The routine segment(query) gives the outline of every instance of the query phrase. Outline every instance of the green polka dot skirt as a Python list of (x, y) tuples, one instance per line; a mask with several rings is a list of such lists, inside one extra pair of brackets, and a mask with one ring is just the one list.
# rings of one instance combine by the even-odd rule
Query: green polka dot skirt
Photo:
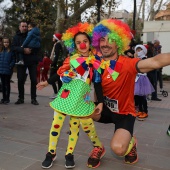
[(90, 99), (90, 86), (86, 83), (81, 80), (77, 79), (74, 79), (68, 83), (64, 83), (58, 93), (56, 98), (51, 102), (50, 101), (50, 106), (55, 110), (71, 116), (83, 117), (91, 115), (93, 113), (95, 106), (95, 105)]

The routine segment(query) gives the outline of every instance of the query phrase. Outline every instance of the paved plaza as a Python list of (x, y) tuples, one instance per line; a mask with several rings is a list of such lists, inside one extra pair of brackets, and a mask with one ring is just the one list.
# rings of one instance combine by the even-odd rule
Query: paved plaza
[[(52, 87), (50, 86), (38, 92), (37, 100), (41, 104), (37, 106), (31, 104), (30, 93), (30, 85), (29, 76), (25, 86), (25, 103), (20, 105), (15, 105), (18, 95), (16, 73), (13, 76), (14, 83), (11, 83), (11, 103), (8, 105), (0, 105), (0, 170), (42, 170), (41, 163), (44, 159), (47, 152), (49, 132), (53, 116), (53, 111), (49, 106), (50, 101), (49, 96), (53, 94)], [(149, 109), (149, 117), (144, 121), (136, 121), (134, 130), (134, 134), (138, 140), (138, 147), (137, 147), (139, 159), (138, 164), (130, 165), (124, 163), (124, 158), (115, 156), (110, 149), (110, 140), (114, 131), (114, 124), (105, 124), (95, 123), (98, 134), (106, 149), (106, 154), (101, 161), (101, 165), (97, 170), (170, 170), (170, 137), (165, 134), (170, 123), (170, 120), (170, 82), (164, 82), (164, 89), (168, 91), (169, 95), (168, 97), (163, 97), (160, 92), (157, 96), (163, 100), (161, 101), (152, 101), (148, 103)], [(76, 166), (74, 170), (89, 170), (86, 164), (89, 154), (92, 149), (92, 145), (84, 132), (81, 129), (79, 139), (74, 153)], [(61, 134), (57, 149), (57, 160), (54, 162), (54, 166), (49, 170), (65, 170), (65, 160), (64, 158), (67, 145), (69, 125), (67, 117)]]

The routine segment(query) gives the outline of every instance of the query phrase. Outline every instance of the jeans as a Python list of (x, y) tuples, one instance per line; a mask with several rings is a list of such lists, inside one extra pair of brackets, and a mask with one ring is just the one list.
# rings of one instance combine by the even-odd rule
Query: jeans
[(36, 99), (37, 95), (36, 97), (36, 89), (37, 81), (36, 77), (37, 71), (37, 65), (35, 64), (31, 65), (24, 66), (26, 65), (23, 66), (19, 65), (17, 67), (17, 73), (18, 83), (19, 99), (23, 99), (24, 101), (24, 94), (25, 90), (24, 87), (26, 74), (26, 70), (28, 67), (29, 73), (29, 74), (31, 82), (31, 99)]

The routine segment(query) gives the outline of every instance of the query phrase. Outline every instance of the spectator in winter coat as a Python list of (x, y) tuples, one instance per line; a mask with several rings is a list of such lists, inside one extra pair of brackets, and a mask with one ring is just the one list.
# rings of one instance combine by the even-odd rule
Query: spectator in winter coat
[(2, 84), (2, 98), (0, 102), (2, 104), (8, 104), (10, 101), (10, 88), (11, 90), (10, 84), (10, 80), (14, 64), (15, 64), (15, 59), (14, 54), (11, 50), (11, 44), (10, 39), (5, 37), (4, 39), (3, 37), (2, 43), (3, 41), (3, 46), (0, 52), (0, 76)]
[[(51, 77), (56, 74), (58, 67), (58, 59), (61, 58), (63, 51), (62, 46), (60, 42), (61, 40), (62, 34), (58, 33), (55, 33), (53, 36), (53, 40), (54, 44), (50, 59), (52, 60), (52, 62), (50, 70), (50, 77)], [(57, 80), (58, 84), (58, 90), (55, 82), (54, 84), (53, 82), (52, 87), (54, 92), (53, 96), (50, 96), (51, 99), (54, 99), (56, 96), (59, 89), (61, 88), (62, 84), (62, 83), (59, 76), (58, 76)]]
[[(32, 49), (32, 48), (36, 49), (40, 48), (40, 39), (41, 41), (40, 36), (40, 31), (38, 27), (36, 27), (36, 25), (32, 22), (31, 21), (28, 25), (28, 31), (29, 31), (27, 35), (27, 37), (23, 43), (24, 44), (20, 47), (28, 48)], [(24, 65), (23, 59), (23, 55), (21, 53), (19, 56), (19, 60), (21, 60), (17, 63), (16, 64), (20, 65)]]
[(24, 65), (17, 65), (17, 72), (18, 84), (18, 88), (19, 94), (17, 102), (14, 103), (17, 104), (23, 104), (24, 102), (24, 87), (26, 74), (26, 70), (28, 69), (31, 82), (31, 93), (30, 91), (31, 97), (31, 103), (34, 105), (39, 105), (39, 104), (36, 99), (37, 95), (36, 94), (36, 87), (37, 81), (36, 76), (37, 72), (38, 56), (39, 49), (21, 47), (27, 36), (27, 24), (25, 21), (21, 21), (19, 25), (19, 29), (13, 39), (12, 46), (13, 51), (15, 52), (17, 58), (21, 54), (23, 55)]

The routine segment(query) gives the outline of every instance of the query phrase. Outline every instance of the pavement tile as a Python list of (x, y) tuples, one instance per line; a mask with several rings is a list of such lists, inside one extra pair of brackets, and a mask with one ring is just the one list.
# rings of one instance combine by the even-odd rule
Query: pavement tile
[(5, 170), (23, 170), (27, 167), (28, 167), (34, 163), (35, 161), (36, 160), (25, 158), (26, 157), (22, 157), (15, 155), (9, 155), (8, 153), (8, 159), (7, 159), (3, 162), (1, 162), (0, 167), (0, 169)]

